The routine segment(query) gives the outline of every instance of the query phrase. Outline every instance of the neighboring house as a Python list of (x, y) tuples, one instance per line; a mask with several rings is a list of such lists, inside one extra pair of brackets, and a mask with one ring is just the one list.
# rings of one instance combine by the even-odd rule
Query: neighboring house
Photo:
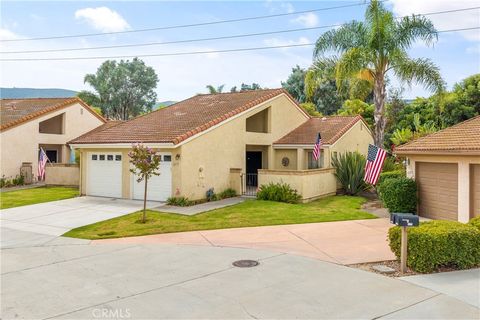
[(480, 216), (480, 115), (461, 123), (421, 138), (396, 148), (396, 154), (407, 157), (407, 175), (417, 180), (419, 201), (418, 211), (420, 216), (435, 219), (457, 220), (466, 223), (470, 218)]
[(0, 110), (1, 124), (0, 128), (1, 138), (1, 176), (8, 178), (18, 176), (23, 162), (32, 163), (33, 175), (35, 179), (38, 167), (39, 149), (43, 148), (51, 162), (60, 163), (69, 163), (71, 158), (71, 149), (65, 144), (70, 140), (95, 128), (105, 123), (105, 119), (78, 98), (37, 98), (33, 99), (0, 99)]
[[(219, 94), (199, 95), (103, 130), (97, 130), (70, 141), (71, 146), (81, 151), (81, 194), (138, 199), (143, 199), (143, 183), (138, 183), (129, 170), (128, 152), (134, 143), (141, 142), (157, 150), (161, 156), (161, 174), (150, 179), (148, 190), (148, 199), (162, 201), (171, 196), (185, 196), (191, 199), (205, 198), (206, 191), (212, 187), (217, 193), (231, 187), (239, 193), (255, 192), (259, 185), (272, 181), (282, 180), (292, 185), (306, 200), (335, 193), (336, 185), (330, 158), (334, 152), (354, 151), (367, 152), (368, 144), (373, 142), (371, 132), (360, 117), (311, 118), (284, 89), (272, 89)], [(323, 135), (324, 144), (320, 161), (314, 161), (311, 155), (318, 131)]]

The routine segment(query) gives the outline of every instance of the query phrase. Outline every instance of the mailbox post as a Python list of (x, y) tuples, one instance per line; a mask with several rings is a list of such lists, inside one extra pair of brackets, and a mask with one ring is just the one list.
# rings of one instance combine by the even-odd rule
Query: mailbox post
[(401, 273), (405, 273), (407, 269), (407, 258), (408, 238), (407, 227), (415, 227), (419, 225), (419, 216), (409, 213), (391, 213), (390, 218), (391, 223), (401, 227)]

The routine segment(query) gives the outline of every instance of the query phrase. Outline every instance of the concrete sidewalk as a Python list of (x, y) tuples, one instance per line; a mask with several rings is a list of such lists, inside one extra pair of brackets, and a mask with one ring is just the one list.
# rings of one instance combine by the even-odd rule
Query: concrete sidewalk
[(182, 207), (176, 206), (164, 205), (152, 208), (151, 210), (162, 212), (178, 214), (185, 215), (193, 215), (201, 213), (234, 205), (238, 204), (245, 201), (247, 199), (240, 197), (231, 197), (233, 198), (228, 198), (216, 201), (207, 202), (191, 206)]
[(293, 254), (345, 265), (352, 264), (396, 259), (389, 247), (387, 240), (387, 233), (391, 225), (388, 219), (371, 219), (369, 220), (360, 220), (275, 226), (227, 229), (176, 233), (93, 241), (92, 244), (122, 243), (127, 244), (155, 243), (172, 244), (187, 244), (218, 247), (229, 247), (259, 249), (263, 249), (276, 252)]

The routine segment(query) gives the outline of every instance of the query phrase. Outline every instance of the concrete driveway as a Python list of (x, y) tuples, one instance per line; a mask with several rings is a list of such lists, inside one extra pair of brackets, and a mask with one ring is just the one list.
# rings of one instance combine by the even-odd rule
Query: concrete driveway
[[(89, 241), (59, 237), (44, 245), (5, 249), (1, 249), (2, 278), (1, 303), (1, 319), (232, 319), (315, 319), (352, 318), (373, 319), (384, 318), (407, 319), (415, 318), (442, 319), (479, 319), (479, 309), (466, 303), (438, 292), (403, 281), (315, 259), (261, 250), (166, 244), (107, 244), (89, 245)], [(254, 259), (260, 262), (259, 266), (252, 268), (233, 268), (232, 262), (240, 259)]]
[[(1, 210), (0, 217), (0, 222), (2, 230), (1, 245), (3, 247), (23, 245), (23, 244), (42, 243), (62, 234), (74, 228), (116, 217), (131, 213), (143, 208), (143, 201), (117, 199), (94, 197), (78, 197), (70, 199), (13, 208)], [(158, 206), (163, 204), (156, 202), (147, 202), (149, 208)]]

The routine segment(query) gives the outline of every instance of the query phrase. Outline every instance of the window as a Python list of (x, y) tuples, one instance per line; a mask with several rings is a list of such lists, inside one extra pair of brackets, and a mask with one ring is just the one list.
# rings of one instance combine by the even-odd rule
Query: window
[(269, 124), (270, 112), (270, 108), (268, 108), (255, 114), (246, 119), (246, 131), (249, 132), (266, 133), (270, 132)]
[(95, 161), (96, 160), (98, 159), (98, 155), (94, 154), (91, 156), (91, 159)]
[(163, 157), (163, 161), (167, 162), (171, 162), (171, 155), (164, 155)]
[(99, 160), (103, 161), (104, 159), (105, 161), (105, 155), (99, 155)]
[(311, 151), (308, 152), (308, 169), (313, 169), (322, 168), (323, 166), (324, 155), (324, 151), (322, 150), (321, 149), (320, 158), (317, 160), (316, 161), (314, 157), (313, 156), (313, 152)]
[(113, 161), (114, 157), (113, 159), (113, 155), (107, 155), (107, 160), (112, 161)]
[(115, 155), (115, 160), (117, 161), (121, 161), (122, 157), (121, 155)]

